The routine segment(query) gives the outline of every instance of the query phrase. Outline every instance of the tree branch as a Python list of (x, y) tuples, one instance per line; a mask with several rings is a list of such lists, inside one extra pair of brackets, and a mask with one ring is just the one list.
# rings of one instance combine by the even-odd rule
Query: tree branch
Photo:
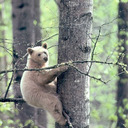
[(97, 78), (93, 76), (90, 75), (90, 74), (83, 72), (76, 67), (75, 66), (71, 66), (74, 68), (80, 73), (93, 79), (101, 82), (105, 84), (106, 84), (108, 83), (104, 81), (100, 78)]
[[(97, 61), (88, 61), (84, 60), (86, 61), (82, 60), (77, 60), (79, 61), (72, 61), (64, 63), (62, 64), (68, 65), (73, 64), (86, 63), (96, 63), (101, 64), (112, 65), (124, 67), (127, 67), (127, 65), (121, 65), (123, 64), (116, 62), (117, 63), (112, 62), (100, 61), (95, 60)], [(57, 64), (59, 65), (56, 65), (44, 68), (36, 69), (26, 69), (28, 68), (20, 69), (13, 69), (0, 71), (0, 75), (1, 74), (17, 71), (37, 71), (51, 69), (61, 66), (61, 64)]]
[(14, 71), (11, 77), (11, 79), (8, 86), (5, 94), (4, 99), (6, 99), (9, 89), (13, 80), (13, 78), (15, 73)]
[(106, 62), (100, 61), (89, 61), (79, 60), (77, 61), (73, 61), (73, 62), (71, 61), (64, 63), (48, 67), (39, 69), (26, 69), (28, 68), (22, 69), (14, 69), (1, 71), (0, 74), (6, 73), (13, 72), (12, 76), (7, 89), (5, 94), (4, 98), (2, 98), (1, 97), (0, 102), (24, 102), (24, 100), (20, 98), (16, 98), (10, 99), (12, 98), (6, 98), (10, 87), (14, 76), (14, 73), (17, 71), (37, 71), (51, 69), (62, 66), (63, 65), (68, 65), (74, 68), (80, 73), (89, 77), (93, 79), (101, 82), (105, 84), (106, 84), (108, 83), (104, 81), (100, 78), (96, 78), (95, 76), (91, 76), (90, 74), (80, 71), (78, 68), (73, 65), (73, 64), (86, 63), (91, 63), (89, 62), (93, 63), (97, 63), (111, 65), (116, 65), (120, 66), (124, 69), (126, 70), (123, 70), (127, 72), (126, 69), (127, 65), (122, 64), (117, 62), (116, 63), (110, 62), (108, 62), (104, 61)]
[(0, 98), (0, 102), (13, 102), (18, 103), (16, 102), (25, 103), (25, 101), (21, 98), (5, 98), (7, 99), (4, 98)]
[(60, 34), (57, 34), (59, 33), (55, 34), (51, 36), (46, 39), (42, 39), (36, 42), (34, 46), (35, 46), (39, 43), (46, 41)]
[[(92, 61), (94, 61), (93, 60), (96, 47), (97, 44), (100, 36), (101, 31), (101, 27), (100, 26), (98, 35), (94, 44), (94, 47), (92, 51), (91, 60)], [(88, 75), (90, 71), (92, 66), (92, 62), (91, 62), (90, 66), (89, 67), (88, 73), (87, 73)]]
[[(72, 61), (74, 62), (71, 61), (64, 63), (48, 67), (39, 69), (26, 69), (28, 68), (22, 69), (14, 69), (1, 71), (0, 74), (6, 73), (13, 72), (11, 79), (8, 86), (5, 94), (4, 99), (6, 99), (8, 92), (13, 80), (14, 75), (16, 71), (39, 71), (43, 70), (52, 69), (58, 67), (60, 67), (62, 65), (68, 65), (75, 68), (78, 72), (91, 78), (101, 82), (105, 84), (108, 83), (104, 81), (100, 78), (96, 78), (95, 76), (92, 76), (88, 73), (83, 72), (78, 69), (77, 67), (73, 66), (73, 64), (86, 63), (91, 63), (89, 62), (94, 63), (98, 63), (112, 65), (116, 65), (120, 66), (125, 70), (123, 71), (127, 72), (126, 67), (128, 66), (123, 64), (116, 62), (118, 63), (109, 62), (95, 61), (91, 60), (93, 61), (85, 61), (81, 60), (83, 61), (77, 60), (79, 61)], [(26, 54), (21, 58), (19, 59), (21, 59), (25, 57), (26, 55)], [(16, 66), (17, 65), (19, 61), (16, 61), (18, 62), (14, 65)]]

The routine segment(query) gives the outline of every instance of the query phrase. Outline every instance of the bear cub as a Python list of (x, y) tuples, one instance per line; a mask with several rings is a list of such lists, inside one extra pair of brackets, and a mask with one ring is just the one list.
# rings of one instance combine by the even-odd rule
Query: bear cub
[[(48, 111), (54, 118), (56, 122), (57, 122), (61, 125), (65, 125), (67, 120), (66, 119), (63, 115), (62, 113), (63, 109), (62, 110), (62, 105), (57, 95), (56, 90), (56, 86), (55, 81), (57, 76), (64, 72), (68, 69), (68, 66), (66, 66), (62, 65), (62, 66), (55, 68), (51, 70), (30, 71), (24, 71), (21, 81), (20, 86), (22, 95), (24, 100), (30, 105), (36, 107), (41, 108)], [(28, 54), (27, 65), (26, 65), (28, 69), (38, 69), (48, 67), (49, 58), (49, 54), (47, 49), (47, 45), (46, 43), (41, 46), (37, 46), (33, 48), (28, 48), (27, 50)]]

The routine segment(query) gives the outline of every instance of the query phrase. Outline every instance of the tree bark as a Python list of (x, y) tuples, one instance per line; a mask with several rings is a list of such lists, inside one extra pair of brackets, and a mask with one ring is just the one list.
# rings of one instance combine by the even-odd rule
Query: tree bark
[[(118, 128), (123, 128), (128, 127), (128, 126), (125, 126), (126, 120), (128, 120), (128, 109), (126, 109), (126, 105), (128, 104), (128, 75), (120, 66), (118, 69), (119, 78), (118, 82), (117, 86), (118, 84), (117, 93), (117, 105), (118, 109), (117, 114), (118, 118), (117, 125)], [(118, 31), (119, 47), (119, 54), (122, 54), (122, 52), (124, 56), (123, 58), (120, 56), (119, 62), (124, 64), (128, 65), (128, 61), (127, 57), (128, 53), (128, 23), (128, 3), (119, 2), (121, 3), (119, 3), (118, 12), (119, 18), (118, 27)], [(127, 69), (128, 71), (128, 68)]]
[[(4, 9), (4, 5), (5, 7), (4, 3), (5, 2), (1, 3), (0, 4), (1, 8), (0, 9), (0, 28), (1, 26), (0, 31), (0, 44), (1, 48), (0, 46), (0, 52), (3, 54), (0, 58), (0, 71), (5, 70), (7, 70), (7, 59), (6, 50), (3, 48), (6, 48), (6, 46), (5, 42), (6, 44), (5, 39), (5, 29), (4, 31), (3, 26), (5, 26), (3, 15)], [(0, 89), (0, 95), (4, 94), (4, 91), (7, 84), (8, 78), (7, 72), (4, 76), (4, 78), (1, 74), (0, 79), (0, 86), (1, 84)], [(8, 116), (2, 113), (4, 112), (0, 111), (0, 119), (5, 120), (3, 119), (8, 118)]]
[[(25, 55), (26, 51), (27, 48), (30, 47), (35, 44), (35, 40), (37, 40), (37, 38), (42, 38), (37, 36), (35, 33), (37, 30), (34, 29), (38, 27), (34, 27), (35, 13), (37, 9), (38, 8), (35, 8), (34, 0), (31, 1), (31, 2), (28, 0), (12, 0), (12, 9), (13, 27), (13, 41), (14, 39), (13, 48), (13, 64), (14, 68), (20, 69), (25, 67), (26, 63), (26, 56), (19, 64), (15, 66), (15, 63), (21, 58)], [(44, 111), (33, 109), (35, 108), (31, 107), (25, 103), (19, 103), (21, 104), (17, 104), (17, 105), (19, 112), (16, 118), (19, 119), (20, 119), (21, 123), (24, 125), (27, 120), (32, 119), (37, 124), (39, 128), (46, 128), (46, 117), (45, 119), (46, 114)], [(14, 94), (16, 98), (21, 98), (20, 86), (20, 82), (22, 75), (23, 72), (19, 71), (15, 73), (14, 82), (14, 86), (13, 84), (14, 90)], [(32, 125), (27, 125), (29, 126), (25, 126), (24, 128), (28, 128)], [(40, 122), (38, 122), (39, 117), (41, 119), (43, 120)], [(40, 35), (41, 35), (39, 30), (38, 28), (38, 33)], [(39, 16), (39, 14), (36, 15)], [(41, 114), (38, 113), (41, 112)], [(39, 2), (38, 0), (37, 2)], [(39, 17), (38, 18), (39, 20)], [(43, 122), (43, 125), (42, 123)]]
[[(35, 2), (34, 0), (34, 14), (35, 28), (35, 42), (39, 41), (39, 39), (40, 41), (42, 37), (40, 23), (40, 13), (41, 15), (40, 8), (40, 0), (36, 0)], [(41, 44), (41, 42), (36, 45), (40, 46)]]
[[(0, 57), (0, 70), (7, 70), (7, 59), (6, 50), (3, 48), (6, 48), (5, 35), (5, 29), (4, 31), (3, 27), (1, 27), (0, 32), (0, 42), (1, 40), (0, 44), (2, 47), (1, 46), (0, 50), (3, 55), (3, 56)], [(1, 5), (0, 12), (0, 26), (4, 26), (5, 25), (3, 17), (4, 7), (4, 2), (0, 4)], [(7, 73), (6, 73), (2, 80), (1, 79), (0, 83), (6, 86), (7, 85), (8, 77)]]
[[(92, 0), (70, 0), (72, 1), (70, 1), (66, 0), (62, 2), (62, 1), (58, 4), (59, 8), (60, 17), (59, 22), (60, 20), (59, 27), (59, 36), (58, 57), (58, 63), (67, 62), (67, 61), (88, 60), (90, 57), (91, 41), (90, 39), (91, 35), (92, 15), (92, 7), (93, 5)], [(58, 92), (60, 95), (62, 102), (64, 110), (69, 116), (73, 125), (74, 128), (89, 128), (89, 118), (90, 114), (89, 99), (89, 78), (86, 76), (77, 71), (73, 68), (70, 68), (70, 69), (59, 77), (58, 82)], [(87, 73), (88, 71), (88, 64), (77, 64), (76, 67), (83, 72)], [(56, 124), (56, 128), (62, 128), (57, 124)], [(62, 127), (65, 128), (66, 128), (66, 126)]]
[[(41, 29), (40, 24), (40, 13), (41, 15), (40, 8), (40, 0), (35, 0), (37, 1), (34, 0), (34, 14), (33, 21), (35, 21), (34, 25), (34, 29), (35, 33), (34, 31), (35, 40), (34, 43), (35, 41), (34, 46), (36, 42), (37, 47), (38, 46), (41, 46), (41, 42), (37, 43), (38, 41), (42, 39)], [(39, 128), (43, 128), (40, 126), (44, 126), (44, 128), (48, 127), (47, 126), (47, 117), (46, 112), (42, 109), (36, 109), (35, 115), (36, 119), (36, 123)]]

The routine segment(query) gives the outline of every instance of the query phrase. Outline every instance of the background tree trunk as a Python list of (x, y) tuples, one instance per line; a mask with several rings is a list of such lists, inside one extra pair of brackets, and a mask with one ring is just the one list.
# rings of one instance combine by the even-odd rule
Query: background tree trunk
[[(3, 15), (4, 9), (4, 2), (3, 2), (1, 3), (0, 4), (0, 8), (1, 6), (0, 11), (0, 27), (1, 25), (0, 32), (0, 47), (1, 45), (0, 50), (1, 54), (2, 54), (0, 58), (0, 71), (5, 70), (7, 70), (7, 56), (5, 48), (6, 48), (6, 46), (5, 42), (6, 44), (5, 39), (5, 29), (4, 31), (3, 26), (5, 26)], [(6, 74), (0, 77), (0, 86), (1, 84), (0, 89), (0, 95), (4, 94), (4, 90), (7, 84), (8, 78), (7, 72)], [(8, 116), (2, 113), (2, 111), (0, 111), (0, 119), (4, 119), (3, 120), (8, 117)]]
[[(35, 0), (37, 1), (34, 0), (34, 7), (33, 12), (34, 12), (33, 16), (34, 14), (33, 19), (34, 23), (35, 21), (34, 25), (34, 29), (35, 33), (34, 31), (35, 40), (34, 43), (35, 41), (34, 46), (36, 42), (37, 47), (38, 46), (41, 46), (41, 42), (37, 43), (38, 41), (42, 39), (41, 29), (40, 24), (40, 13), (41, 15), (40, 8), (40, 0)], [(47, 126), (47, 117), (46, 112), (42, 109), (34, 109), (36, 110), (35, 113), (36, 123), (39, 128), (41, 128), (41, 126), (44, 126), (46, 128)]]
[[(1, 45), (0, 50), (3, 55), (3, 56), (0, 57), (0, 70), (7, 70), (7, 57), (5, 47), (6, 49), (6, 46), (5, 42), (6, 44), (5, 39), (5, 29), (4, 31), (3, 27), (1, 27), (0, 32), (0, 43)], [(0, 26), (5, 26), (3, 15), (4, 10), (3, 12), (4, 8), (4, 2), (0, 4), (1, 8), (0, 9)], [(3, 79), (0, 80), (0, 83), (3, 85), (7, 85), (8, 77), (7, 73), (6, 73), (3, 78)], [(2, 89), (1, 90), (2, 92)]]
[[(126, 109), (126, 105), (128, 104), (128, 74), (124, 72), (120, 66), (118, 69), (119, 76), (117, 92), (117, 104), (118, 110), (117, 114), (118, 118), (117, 125), (118, 128), (124, 128), (128, 126), (125, 126), (125, 121), (128, 120), (128, 109)], [(119, 53), (122, 54), (122, 52), (124, 56), (122, 59), (120, 56), (119, 62), (123, 63), (127, 65), (128, 65), (128, 42), (127, 44), (128, 40), (128, 3), (126, 3), (120, 2), (119, 5), (118, 12), (119, 18), (118, 27), (118, 31), (119, 47)]]
[[(91, 34), (92, 14), (92, 0), (72, 0), (70, 1), (64, 1), (59, 4), (60, 17), (59, 30), (59, 36), (58, 57), (58, 63), (60, 63), (70, 61), (84, 60), (88, 60), (90, 56), (90, 52), (91, 40), (90, 41)], [(70, 116), (72, 124), (73, 124), (74, 128), (88, 128), (89, 126), (89, 117), (90, 113), (89, 104), (89, 79), (87, 76), (83, 75), (71, 67), (67, 72), (61, 75), (58, 80), (58, 93), (60, 94), (64, 109), (66, 113)], [(75, 65), (78, 69), (85, 73), (87, 73), (88, 69), (88, 65), (86, 64), (79, 64)], [(59, 128), (62, 127), (57, 124), (56, 123), (56, 128)]]
[[(42, 38), (41, 30), (40, 23), (40, 13), (41, 15), (40, 8), (40, 0), (36, 0), (35, 2), (34, 0), (34, 19), (32, 19), (36, 22), (34, 23), (35, 25), (35, 34), (34, 32), (35, 36), (35, 42), (36, 42)], [(36, 44), (40, 46), (42, 44), (40, 43)]]
[[(40, 14), (35, 14), (35, 12), (38, 13), (39, 11), (39, 7), (37, 10), (35, 3), (40, 5), (37, 3), (36, 2), (39, 2), (39, 0), (37, 1), (32, 0), (31, 2), (28, 0), (12, 0), (12, 8), (13, 26), (13, 41), (14, 39), (13, 48), (13, 66), (15, 66), (15, 64), (17, 61), (18, 60), (25, 55), (26, 51), (27, 48), (35, 44), (35, 41), (41, 38), (41, 35), (40, 30), (38, 25), (40, 20), (39, 19)], [(20, 119), (21, 123), (24, 125), (27, 120), (32, 119), (39, 128), (43, 128), (43, 126), (46, 128), (46, 115), (44, 111), (41, 112), (41, 110), (36, 110), (25, 103), (23, 104), (19, 104), (17, 105), (19, 110), (18, 117), (17, 119)], [(14, 84), (14, 89), (15, 97), (18, 98), (22, 97), (21, 94), (19, 84), (20, 86), (20, 82), (22, 75), (23, 72), (17, 72), (15, 73)], [(16, 67), (18, 69), (24, 68), (26, 64), (26, 58), (20, 62)], [(38, 121), (39, 117), (41, 121), (40, 120), (40, 124)], [(31, 126), (29, 125), (25, 127), (28, 128)], [(36, 26), (34, 26), (34, 22), (36, 22)], [(36, 33), (38, 33), (39, 36), (38, 37)], [(38, 27), (38, 31), (37, 29)], [(36, 16), (38, 17), (35, 17)], [(35, 20), (37, 21), (34, 21)]]

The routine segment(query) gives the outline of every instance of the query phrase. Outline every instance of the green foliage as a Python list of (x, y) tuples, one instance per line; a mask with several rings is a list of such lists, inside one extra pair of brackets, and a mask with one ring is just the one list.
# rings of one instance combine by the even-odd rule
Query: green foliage
[(128, 0), (121, 0), (121, 2), (125, 2), (123, 3), (128, 2)]
[(116, 122), (117, 120), (117, 116), (115, 115), (110, 115), (109, 120), (114, 121)]
[(35, 126), (33, 121), (32, 120), (28, 120), (26, 121), (24, 126), (26, 126), (30, 125), (30, 128), (37, 128), (39, 127)]
[(128, 127), (128, 119), (127, 115), (128, 107), (128, 99), (123, 99), (123, 106), (125, 107), (119, 107), (118, 109), (118, 113), (119, 115), (124, 121), (125, 122), (124, 125), (126, 128)]
[(126, 128), (128, 127), (128, 118), (127, 120), (126, 118), (125, 123)]
[[(12, 31), (11, 14), (11, 1), (2, 1), (0, 4), (0, 70), (9, 69), (11, 67), (12, 59)], [(14, 104), (12, 103), (4, 103), (0, 102), (0, 128), (10, 128), (13, 123), (14, 125), (14, 119), (13, 121), (14, 115)], [(7, 86), (3, 76), (4, 75), (0, 75), (0, 98), (2, 98), (4, 96), (6, 87), (4, 86)], [(2, 63), (2, 62), (6, 57), (7, 67), (5, 67), (5, 63)], [(10, 78), (10, 74), (9, 73), (6, 77)], [(7, 81), (7, 85), (8, 83), (10, 81)]]
[(3, 123), (1, 119), (0, 120), (0, 125), (1, 127)]
[(92, 110), (91, 111), (91, 117), (95, 118), (98, 122), (100, 119), (99, 113), (100, 112), (96, 111), (96, 109)]
[(0, 126), (3, 128), (7, 127), (10, 128), (7, 126), (11, 126), (9, 125), (14, 124), (14, 119), (13, 121), (14, 113), (13, 115), (14, 109), (14, 107), (13, 103), (0, 103), (0, 116), (1, 114), (0, 119), (1, 117), (0, 122)]
[[(92, 101), (91, 108), (91, 124), (95, 124), (95, 127), (97, 128), (101, 127), (105, 128), (109, 127), (111, 120), (113, 123), (112, 128), (115, 128), (115, 125), (117, 120), (117, 116), (115, 115), (116, 111), (116, 82), (118, 78), (116, 75), (117, 73), (117, 67), (103, 64), (93, 64), (91, 71), (91, 74), (97, 76), (95, 77), (100, 78), (108, 83), (105, 86), (103, 83), (93, 80), (91, 80), (90, 97), (91, 103)], [(97, 43), (94, 55), (94, 60), (104, 61), (111, 62), (117, 62), (118, 55), (118, 51), (117, 26), (117, 22), (118, 2), (117, 0), (112, 1), (110, 0), (107, 1), (101, 0), (102, 1), (96, 0), (94, 2), (94, 14), (93, 37), (92, 48), (93, 48), (96, 41), (96, 38), (99, 34), (99, 30), (101, 26), (101, 31), (99, 39)]]
[[(57, 10), (58, 10), (58, 8), (55, 2), (53, 1), (55, 0), (50, 0), (48, 1), (41, 1), (41, 5), (44, 5), (42, 6), (41, 7), (42, 14), (41, 17), (41, 24), (43, 39), (46, 39), (51, 36), (58, 33), (58, 14), (59, 14)], [(50, 55), (50, 65), (56, 64), (57, 62), (57, 46), (55, 46), (53, 45), (57, 45), (58, 43), (58, 36), (54, 36), (56, 37), (50, 39), (46, 41), (48, 43), (48, 47), (49, 47), (54, 46), (54, 47), (53, 47), (49, 49)]]

